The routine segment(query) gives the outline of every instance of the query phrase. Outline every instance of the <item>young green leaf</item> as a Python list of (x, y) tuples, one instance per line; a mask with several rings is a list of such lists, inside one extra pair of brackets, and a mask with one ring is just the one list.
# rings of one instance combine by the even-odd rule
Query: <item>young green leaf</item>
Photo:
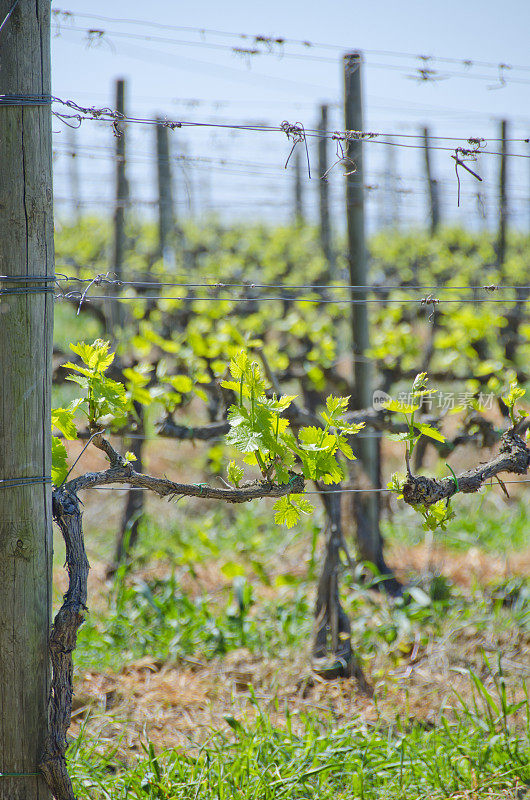
[(426, 386), (428, 379), (426, 371), (421, 373), (417, 374), (413, 382), (412, 387), (412, 392), (418, 392), (424, 390)]
[(516, 402), (526, 394), (526, 390), (518, 385), (517, 381), (515, 381), (510, 384), (510, 390), (508, 395), (502, 397), (502, 399), (508, 408), (511, 420), (514, 425), (516, 424), (514, 410)]
[(387, 484), (387, 488), (391, 491), (396, 494), (397, 498), (400, 499), (403, 497), (403, 486), (405, 482), (405, 477), (394, 472), (391, 476), (390, 480)]
[(149, 382), (149, 373), (152, 369), (150, 365), (143, 367), (139, 366), (132, 368), (123, 368), (123, 376), (128, 380), (130, 384), (136, 387), (145, 387)]
[(345, 457), (350, 460), (357, 460), (353, 452), (352, 448), (347, 439), (344, 435), (338, 435), (336, 438), (338, 447)]
[(286, 395), (282, 395), (279, 399), (274, 394), (272, 398), (260, 398), (260, 402), (263, 406), (268, 408), (272, 411), (280, 413), (287, 409), (291, 404), (297, 397), (297, 395), (290, 396)]
[(395, 412), (405, 414), (412, 413), (419, 409), (419, 405), (406, 404), (395, 400), (391, 400), (383, 403), (382, 406), (384, 409)]
[(438, 430), (424, 423), (413, 422), (415, 427), (420, 430), (422, 434), (440, 442), (445, 442), (446, 437), (441, 434)]
[(275, 513), (275, 522), (278, 524), (284, 524), (289, 528), (293, 527), (298, 521), (302, 513), (311, 514), (314, 509), (310, 502), (305, 499), (302, 494), (293, 494), (279, 498), (273, 506)]
[(345, 434), (354, 435), (358, 434), (365, 426), (365, 422), (359, 423), (342, 423), (340, 426), (341, 432)]
[(331, 395), (326, 398), (326, 407), (329, 415), (342, 417), (347, 410), (350, 397), (336, 397)]
[(336, 448), (336, 437), (326, 433), (321, 429), (314, 426), (308, 426), (300, 429), (298, 436), (301, 449), (312, 452), (325, 451), (331, 447)]
[(227, 473), (229, 481), (237, 488), (244, 474), (244, 469), (239, 466), (232, 460), (229, 464)]
[(185, 375), (177, 375), (165, 379), (176, 391), (182, 393), (186, 393), (191, 391), (193, 386), (193, 382), (189, 376)]
[(67, 452), (64, 444), (58, 437), (52, 436), (52, 461), (51, 474), (53, 486), (59, 487), (65, 479), (68, 473), (67, 456)]
[(422, 514), (424, 520), (423, 525), (425, 530), (435, 531), (438, 528), (445, 531), (447, 523), (455, 517), (455, 513), (451, 508), (450, 503), (445, 500), (441, 500), (427, 507), (422, 505), (414, 507)]
[(114, 359), (114, 353), (109, 353), (110, 342), (98, 339), (91, 345), (84, 342), (80, 342), (75, 345), (70, 344), (70, 349), (81, 357), (84, 363), (91, 369), (97, 372), (105, 372)]
[(263, 445), (262, 435), (258, 432), (252, 429), (249, 424), (242, 424), (232, 428), (226, 437), (226, 441), (242, 453), (247, 453), (259, 450)]
[(51, 418), (52, 426), (61, 432), (66, 439), (72, 440), (77, 438), (77, 430), (74, 421), (74, 412), (67, 408), (56, 408), (51, 410)]
[(392, 441), (400, 442), (405, 441), (414, 441), (415, 437), (413, 433), (401, 432), (403, 433), (389, 433), (385, 436)]

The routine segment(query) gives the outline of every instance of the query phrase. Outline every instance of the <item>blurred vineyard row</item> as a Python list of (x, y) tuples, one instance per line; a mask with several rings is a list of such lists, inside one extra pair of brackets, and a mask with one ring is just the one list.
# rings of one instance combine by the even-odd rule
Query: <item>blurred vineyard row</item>
[[(200, 227), (190, 222), (180, 228), (165, 259), (159, 254), (157, 228), (153, 225), (137, 223), (129, 225), (123, 280), (152, 283), (142, 289), (124, 285), (120, 296), (128, 298), (118, 347), (122, 357), (138, 362), (149, 360), (156, 351), (199, 384), (225, 373), (228, 359), (245, 344), (262, 345), (272, 368), (287, 379), (304, 376), (304, 391), (323, 390), (325, 381), (349, 382), (349, 293), (346, 260), (339, 250), (333, 276), (321, 251), (316, 230), (310, 227), (223, 226), (213, 223)], [(529, 236), (510, 234), (505, 262), (498, 267), (492, 235), (447, 228), (434, 237), (420, 231), (380, 233), (369, 242), (372, 292), (369, 297), (371, 339), (369, 355), (377, 370), (378, 384), (387, 390), (421, 368), (459, 384), (454, 390), (498, 392), (506, 382), (506, 370), (515, 370), (524, 382), (529, 353), (529, 329), (526, 282)], [(76, 225), (61, 225), (56, 234), (57, 271), (89, 280), (108, 271), (112, 227), (102, 219), (86, 218)], [(99, 300), (89, 301), (90, 295), (118, 295), (114, 287), (89, 291), (79, 315), (83, 329), (104, 334), (104, 304)], [(63, 304), (58, 306), (57, 346), (64, 347), (67, 338), (61, 320), (72, 317)], [(187, 392), (167, 397), (168, 405), (185, 403)], [(341, 356), (346, 364), (337, 371)]]

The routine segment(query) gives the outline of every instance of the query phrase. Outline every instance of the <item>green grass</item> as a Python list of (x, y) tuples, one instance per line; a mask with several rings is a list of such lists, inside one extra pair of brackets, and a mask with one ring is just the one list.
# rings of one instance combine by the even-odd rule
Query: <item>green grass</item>
[[(312, 524), (291, 532), (272, 524), (265, 513), (244, 507), (235, 516), (215, 509), (198, 518), (181, 513), (176, 521), (164, 529), (148, 518), (142, 528), (133, 566), (121, 566), (116, 574), (107, 597), (107, 607), (99, 613), (91, 613), (80, 631), (76, 662), (81, 668), (118, 669), (130, 661), (148, 654), (164, 662), (176, 663), (180, 656), (192, 655), (207, 659), (244, 646), (255, 652), (279, 654), (309, 638), (312, 624), (310, 600), (316, 553), (311, 554), (303, 578), (287, 573), (276, 574), (275, 563), (278, 551), (302, 538), (316, 533)], [(208, 588), (196, 576), (200, 564), (215, 564), (223, 587)], [(155, 565), (163, 565), (163, 577), (144, 577), (144, 571)], [(274, 600), (260, 598), (260, 589), (275, 586)], [(182, 583), (194, 586), (194, 591), (183, 591)]]
[(131, 661), (148, 655), (164, 663), (178, 663), (180, 657), (192, 655), (196, 658), (208, 659), (242, 647), (248, 648), (253, 652), (279, 655), (289, 647), (309, 637), (311, 630), (311, 615), (306, 592), (301, 588), (288, 594), (280, 590), (278, 599), (270, 603), (256, 602), (251, 582), (237, 575), (230, 586), (216, 596), (205, 592), (197, 596), (184, 592), (179, 585), (177, 575), (173, 572), (165, 579), (129, 580), (118, 574), (107, 611), (99, 615), (92, 615), (80, 631), (76, 663), (82, 668), (118, 670)]
[[(184, 591), (182, 581), (190, 575), (191, 566), (170, 571), (162, 577), (144, 579), (133, 572), (117, 572), (106, 610), (91, 614), (80, 632), (76, 661), (80, 668), (118, 670), (128, 663), (147, 655), (163, 663), (176, 664), (181, 657), (190, 656), (204, 660), (244, 647), (262, 657), (288, 657), (293, 650), (305, 648), (311, 635), (313, 582), (291, 575), (275, 577), (273, 599), (262, 591), (268, 585), (251, 567), (246, 575), (234, 574), (244, 570), (231, 560), (220, 567), (223, 574), (235, 575), (223, 588), (214, 592)], [(379, 665), (396, 662), (411, 650), (416, 640), (421, 646), (442, 641), (455, 630), (471, 624), (478, 637), (501, 636), (504, 631), (530, 633), (530, 581), (521, 578), (497, 582), (487, 587), (478, 586), (466, 594), (439, 577), (433, 578), (427, 591), (413, 586), (404, 598), (385, 603), (367, 587), (360, 587), (346, 574), (342, 592), (343, 604), (352, 622), (353, 638), (362, 661), (369, 662), (374, 658)]]
[(511, 723), (513, 707), (503, 694), (502, 685), (497, 681), (496, 691), (490, 693), (479, 678), (475, 677), (476, 692), (471, 706), (463, 703), (451, 721), (441, 714), (437, 725), (431, 728), (414, 723), (405, 725), (397, 718), (394, 724), (369, 724), (355, 718), (346, 726), (335, 727), (331, 719), (323, 720), (312, 714), (292, 715), (286, 709), (282, 726), (274, 724), (253, 696), (252, 701), (258, 717), (252, 722), (226, 715), (226, 730), (216, 732), (192, 755), (173, 750), (157, 753), (151, 743), (143, 743), (144, 756), (125, 764), (116, 762), (116, 748), (99, 746), (81, 733), (70, 752), (70, 768), (78, 798), (125, 800), (152, 798), (203, 800), (299, 799), (338, 800), (342, 798), (447, 798), (459, 792), (475, 790), (474, 796), (494, 797), (496, 792), (521, 787), (517, 797), (523, 797), (530, 782), (530, 721), (527, 717), (524, 731), (516, 731)]
[[(119, 668), (130, 661), (149, 654), (162, 662), (177, 663), (180, 656), (193, 655), (205, 660), (241, 647), (262, 655), (283, 654), (306, 645), (311, 634), (313, 590), (318, 571), (315, 545), (318, 528), (311, 521), (289, 533), (272, 523), (265, 513), (245, 508), (233, 516), (216, 509), (199, 518), (187, 517), (184, 508), (175, 522), (163, 528), (150, 519), (144, 524), (133, 563), (119, 568), (108, 593), (106, 607), (90, 616), (80, 632), (76, 661), (82, 668)], [(464, 592), (441, 575), (428, 575), (422, 586), (412, 586), (402, 599), (381, 603), (380, 595), (371, 592), (369, 583), (361, 586), (345, 568), (342, 577), (342, 601), (352, 622), (353, 635), (362, 658), (398, 657), (416, 640), (440, 639), (456, 626), (472, 623), (478, 632), (501, 632), (507, 628), (530, 631), (530, 582), (523, 578), (500, 580)], [(209, 587), (199, 575), (202, 564), (213, 565), (218, 581)], [(301, 555), (279, 566), (278, 554), (290, 549)], [(524, 524), (525, 506), (515, 506), (512, 514)], [(409, 542), (416, 539), (409, 524)], [(150, 576), (151, 567), (158, 567), (156, 577)], [(489, 517), (492, 528), (497, 520)], [(291, 572), (289, 564), (298, 566)]]

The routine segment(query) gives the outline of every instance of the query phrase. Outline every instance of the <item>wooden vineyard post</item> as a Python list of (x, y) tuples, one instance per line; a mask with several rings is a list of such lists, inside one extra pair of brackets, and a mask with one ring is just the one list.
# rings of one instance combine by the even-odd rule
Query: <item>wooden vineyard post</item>
[(157, 118), (156, 132), (157, 176), (159, 223), (159, 236), (160, 254), (166, 260), (165, 254), (174, 235), (174, 211), (172, 189), (171, 167), (169, 153), (168, 129), (161, 118)]
[[(174, 233), (174, 218), (169, 150), (168, 129), (161, 118), (157, 117), (158, 123), (155, 127), (159, 226), (159, 254), (164, 260), (174, 264), (173, 259), (167, 259)], [(127, 496), (116, 544), (114, 563), (111, 567), (111, 572), (126, 558), (137, 542), (141, 519), (144, 509), (144, 493), (130, 489)], [(136, 429), (129, 443), (129, 450), (136, 456), (135, 467), (138, 471), (142, 471), (144, 464), (144, 451), (145, 419), (143, 406), (135, 401)], [(149, 281), (155, 282), (154, 277), (148, 277)], [(154, 287), (150, 293), (155, 292)]]
[[(487, 230), (488, 226), (487, 194), (481, 183), (479, 183), (476, 188), (475, 198), (478, 223), (482, 229)], [(476, 157), (475, 171), (482, 176), (486, 183), (484, 174), (486, 165), (483, 163), (483, 159), (478, 155)]]
[[(125, 207), (128, 197), (128, 185), (126, 177), (126, 129), (124, 123), (116, 122), (115, 129), (116, 133), (115, 168), (115, 201), (112, 267), (116, 280), (123, 280), (123, 266), (125, 250)], [(124, 79), (117, 79), (116, 84), (116, 93), (115, 108), (120, 115), (125, 116), (126, 112), (125, 101), (125, 93), (126, 85)], [(112, 333), (121, 322), (122, 312), (119, 300), (110, 300), (110, 314)], [(115, 294), (119, 295), (119, 287), (115, 288)]]
[(303, 200), (302, 179), (302, 153), (300, 146), (295, 148), (293, 155), (294, 161), (294, 220), (296, 225), (299, 226), (303, 224), (304, 220)]
[(436, 234), (440, 221), (439, 190), (439, 186), (437, 180), (433, 177), (431, 160), (430, 155), (430, 146), (429, 142), (430, 138), (429, 129), (426, 127), (423, 128), (423, 143), (424, 159), (425, 175), (428, 187), (429, 205), (430, 231), (432, 235)]
[[(168, 137), (168, 128), (164, 126), (161, 118), (157, 117), (158, 123), (155, 127), (159, 226), (159, 254), (166, 261), (174, 229), (174, 219)], [(144, 497), (143, 492), (130, 489), (127, 495), (116, 543), (114, 562), (109, 569), (111, 573), (126, 558), (134, 547), (138, 539), (140, 523), (144, 509)], [(142, 471), (144, 464), (144, 452), (145, 418), (143, 406), (135, 401), (136, 428), (128, 446), (136, 458), (135, 467), (138, 471)], [(150, 276), (148, 280), (154, 282), (154, 278)]]
[(50, 0), (20, 0), (14, 8), (12, 0), (0, 0), (0, 49), (1, 55), (0, 94), (7, 96), (0, 103), (0, 286), (0, 397), (0, 774), (0, 800), (47, 800), (51, 797), (39, 768), (47, 733), (50, 678), (48, 642), (50, 630), (52, 546), (51, 459), (51, 423), (50, 419), (54, 273), (50, 83)]
[[(363, 164), (362, 139), (351, 136), (345, 143), (345, 155), (347, 159), (346, 191), (347, 236), (351, 286), (366, 286), (368, 277), (365, 236)], [(369, 347), (369, 333), (368, 308), (366, 302), (367, 292), (352, 289), (352, 329), (354, 381), (353, 408), (358, 409), (369, 408), (372, 403), (372, 373), (370, 361), (366, 354)], [(383, 564), (381, 539), (379, 525), (379, 495), (375, 493), (359, 495), (355, 503), (358, 545), (361, 558), (379, 566)], [(362, 95), (361, 75), (362, 57), (360, 51), (344, 55), (345, 107), (345, 130), (359, 132), (363, 130)], [(374, 437), (358, 438), (357, 455), (372, 487), (379, 487), (379, 442)]]
[(508, 212), (506, 187), (507, 179), (507, 121), (502, 119), (500, 132), (501, 144), (501, 150), (499, 176), (499, 214), (497, 244), (497, 261), (500, 271), (502, 272), (505, 259), (507, 216)]
[(328, 166), (327, 139), (326, 133), (328, 129), (328, 105), (322, 104), (320, 107), (320, 114), (318, 148), (318, 163), (319, 173), (318, 173), (320, 229), (320, 238), (322, 250), (328, 265), (327, 273), (330, 279), (333, 275), (334, 271), (334, 258), (333, 254), (330, 221), (329, 198), (329, 185), (327, 177)]
[(66, 131), (68, 150), (67, 156), (68, 160), (68, 173), (72, 214), (73, 219), (76, 224), (80, 223), (81, 211), (81, 202), (79, 176), (79, 160), (76, 145), (76, 130), (71, 127), (67, 127)]
[(386, 161), (384, 175), (384, 205), (385, 209), (383, 217), (383, 226), (396, 230), (399, 228), (399, 210), (400, 204), (398, 190), (398, 180), (396, 172), (396, 149), (393, 138), (389, 135), (386, 150)]

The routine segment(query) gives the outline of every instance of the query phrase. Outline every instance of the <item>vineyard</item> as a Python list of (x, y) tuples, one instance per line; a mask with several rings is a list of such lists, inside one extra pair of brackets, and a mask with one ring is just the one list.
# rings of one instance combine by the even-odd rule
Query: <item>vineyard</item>
[[(506, 161), (527, 164), (528, 139), (512, 137), (466, 138), (369, 132), (363, 124), (360, 52), (344, 55), (344, 119), (340, 130), (329, 130), (325, 105), (320, 125), (190, 121), (134, 114), (126, 109), (123, 79), (116, 82), (116, 107), (89, 105), (50, 94), (50, 8), (43, 0), (30, 15), (28, 1), (0, 2), (0, 35), (5, 39), (5, 75), (0, 73), (3, 181), (0, 226), (0, 343), (3, 359), (0, 471), (0, 799), (285, 798), (524, 798), (530, 785), (530, 603), (528, 517), (530, 401), (530, 237), (518, 217), (507, 215)], [(282, 139), (294, 187), (291, 221), (211, 215), (176, 212), (171, 170), (193, 159), (174, 155), (169, 138), (185, 129), (200, 138), (201, 126)], [(399, 225), (391, 215), (365, 237), (366, 150), (379, 139), (385, 146), (416, 148), (424, 156), (429, 224)], [(113, 171), (113, 217), (103, 203), (82, 202), (72, 180), (71, 215), (53, 209), (52, 162), (62, 157), (49, 126), (105, 129), (113, 146), (84, 145), (70, 157), (107, 157)], [(457, 208), (469, 201), (469, 181), (483, 181), (481, 163), (496, 158), (500, 166), (498, 227), (442, 223), (432, 156), (435, 149), (451, 160)], [(130, 193), (128, 150), (132, 129), (145, 126), (156, 132), (156, 221)], [(85, 15), (54, 9), (55, 34), (88, 32), (90, 44), (133, 34), (85, 27)], [(256, 37), (244, 58), (291, 47), (312, 48), (311, 43)], [(318, 222), (304, 215), (302, 186), (318, 181)], [(338, 199), (325, 188), (339, 179), (345, 185), (344, 225), (334, 217)], [(501, 89), (511, 66), (483, 62), (482, 69), (496, 68)], [(171, 26), (163, 37), (150, 33), (145, 40), (170, 42)], [(422, 80), (436, 80), (421, 56)], [(219, 31), (200, 31), (206, 44)]]
[[(232, 727), (236, 744), (233, 759), (211, 780), (222, 786), (225, 769), (234, 778), (252, 756), (255, 736), (269, 749), (283, 728), (284, 713), (295, 716), (283, 758), (291, 765), (277, 782), (288, 792), (300, 769), (299, 736), (342, 722), (341, 735), (322, 746), (333, 764), (351, 736), (350, 717), (360, 717), (374, 728), (353, 747), (350, 774), (357, 775), (360, 748), (369, 748), (371, 790), (410, 791), (409, 786), (458, 787), (471, 780), (472, 770), (446, 774), (455, 718), (475, 750), (489, 697), (517, 729), (524, 721), (520, 679), (527, 616), (524, 566), (502, 568), (492, 536), (501, 491), (517, 552), (526, 503), (508, 476), (479, 499), (448, 501), (464, 467), (494, 460), (504, 430), (520, 418), (514, 403), (525, 381), (525, 322), (508, 296), (502, 312), (492, 313), (488, 295), (499, 280), (491, 238), (449, 229), (439, 236), (379, 235), (370, 246), (381, 285), (368, 309), (374, 344), (368, 354), (395, 403), (348, 414), (343, 397), (353, 394), (348, 367), (348, 329), (351, 306), (339, 281), (330, 282), (314, 229), (187, 227), (180, 229), (175, 272), (193, 262), (194, 283), (184, 300), (156, 251), (156, 231), (138, 223), (128, 230), (127, 315), (117, 347), (119, 371), (105, 349), (73, 347), (74, 362), (65, 349), (75, 327), (99, 339), (105, 334), (101, 301), (87, 301), (83, 287), (102, 271), (110, 243), (103, 221), (86, 219), (82, 228), (64, 226), (56, 238), (56, 260), (84, 281), (57, 313), (55, 430), (66, 435), (78, 409), (77, 388), (63, 377), (87, 378), (96, 361), (126, 388), (111, 416), (112, 446), (103, 445), (116, 481), (134, 485), (128, 466), (113, 462), (121, 451), (134, 469), (163, 477), (168, 485), (150, 484), (154, 492), (185, 498), (166, 523), (131, 490), (122, 512), (109, 500), (115, 523), (102, 535), (99, 512), (89, 512), (98, 544), (95, 589), (102, 605), (80, 630), (84, 676), (78, 700), (81, 742), (104, 738), (114, 753), (115, 724), (123, 728), (122, 752), (147, 746), (136, 781), (158, 767), (161, 782), (202, 786), (199, 766), (184, 768), (170, 755), (172, 748), (209, 746), (215, 754)], [(380, 523), (387, 536), (359, 538), (359, 500), (370, 498), (370, 487), (351, 458), (359, 435), (382, 446)], [(439, 732), (413, 744), (405, 779), (399, 758), (384, 777), (374, 777), (390, 754), (376, 732), (382, 724), (404, 725), (402, 715), (394, 716), (395, 703), (406, 709), (415, 738), (426, 723)], [(264, 508), (231, 512), (206, 508), (201, 496), (239, 501), (296, 479), (301, 458), (303, 476), (317, 489), (287, 495)], [(448, 493), (431, 504), (414, 502), (414, 517), (402, 509), (406, 445), (410, 463), (436, 477)], [(334, 793), (337, 779), (316, 746), (305, 761), (309, 784)], [(507, 255), (514, 282), (523, 285), (525, 236), (512, 238)], [(420, 274), (426, 286), (442, 286), (450, 303), (424, 307), (419, 288), (403, 296)], [(85, 480), (107, 482), (102, 462), (87, 450), (77, 489)], [(72, 464), (100, 420), (96, 410), (86, 426), (79, 425), (80, 445), (68, 444)], [(443, 776), (424, 772), (431, 747), (443, 749)], [(134, 740), (153, 702), (161, 709), (145, 740)], [(425, 394), (425, 383), (410, 387), (422, 366), (439, 382), (434, 394)], [(509, 641), (511, 669), (498, 660), (497, 648)], [(476, 564), (468, 573), (462, 552), (471, 546)], [(495, 760), (486, 785), (496, 787), (499, 766)], [(172, 485), (165, 476), (190, 481), (190, 466), (196, 483)], [(252, 791), (259, 773), (238, 779)], [(476, 550), (480, 526), (484, 528), (484, 555)], [(83, 744), (76, 751), (81, 775), (85, 768)], [(274, 521), (294, 529), (295, 536), (275, 530)], [(189, 679), (193, 712), (186, 713)], [(184, 504), (194, 502), (193, 525)], [(170, 748), (160, 764), (157, 747)], [(253, 425), (248, 412), (253, 401), (257, 412)], [(212, 725), (222, 738), (210, 740)], [(319, 582), (315, 611), (311, 598)], [(327, 418), (338, 436), (327, 433)], [(104, 714), (94, 712), (104, 698)]]

